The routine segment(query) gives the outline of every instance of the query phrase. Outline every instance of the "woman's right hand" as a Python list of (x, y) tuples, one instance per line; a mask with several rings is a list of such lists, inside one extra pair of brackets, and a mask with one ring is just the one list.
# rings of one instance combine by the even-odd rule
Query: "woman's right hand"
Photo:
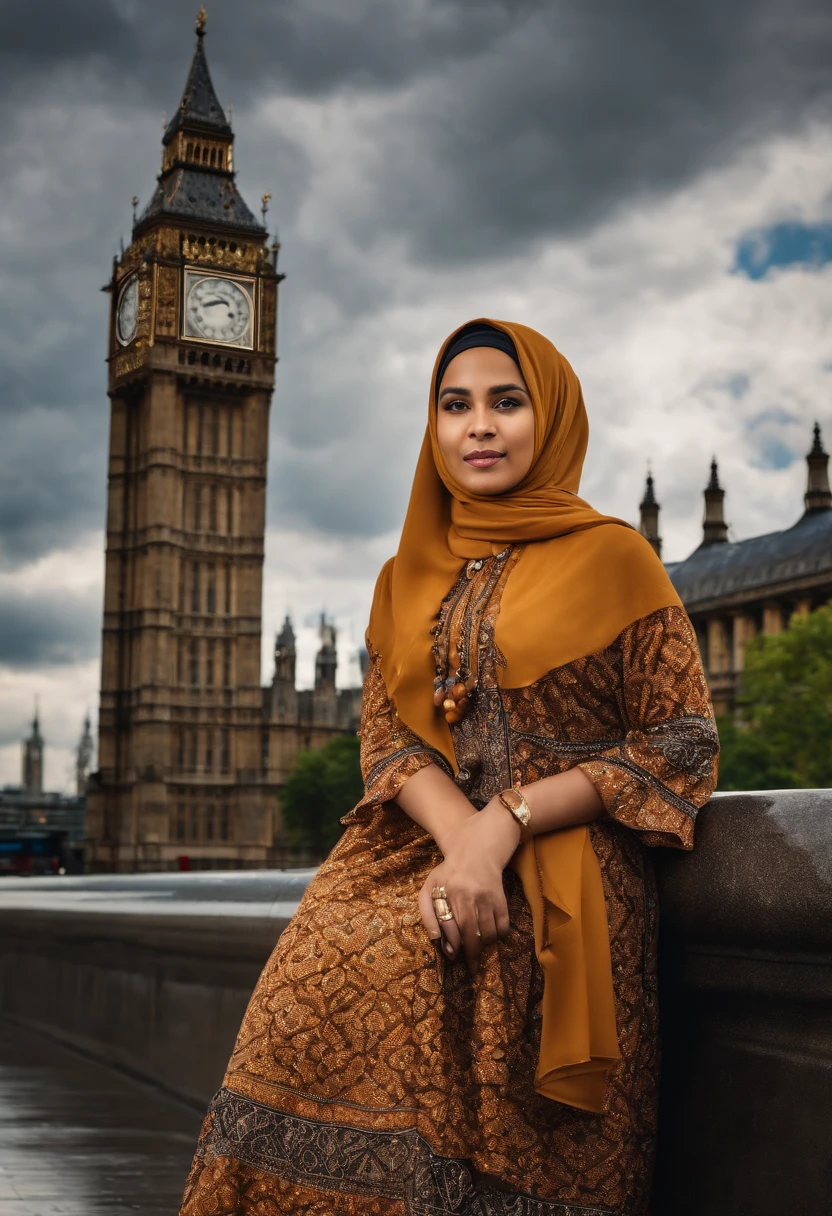
[[(490, 806), (471, 816), (455, 829), (445, 844), (445, 859), (428, 876), (419, 894), (419, 909), (431, 940), (439, 941), (446, 956), (453, 959), (463, 950), (470, 974), (477, 973), (483, 948), (508, 935), (510, 924), (502, 876), (505, 867), (518, 847), (520, 827), (505, 809)], [(440, 922), (436, 918), (431, 893), (436, 886), (444, 886), (454, 919)]]

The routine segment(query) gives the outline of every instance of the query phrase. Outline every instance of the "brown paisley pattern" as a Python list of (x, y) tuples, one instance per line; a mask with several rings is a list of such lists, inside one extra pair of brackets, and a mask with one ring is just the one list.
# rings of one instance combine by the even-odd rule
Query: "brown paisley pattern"
[(503, 876), (513, 928), (507, 938), (487, 950), (477, 977), (436, 957), (415, 908), (418, 889), (440, 856), (433, 841), (398, 808), (394, 796), (414, 770), (441, 759), (399, 721), (386, 695), (376, 653), (367, 672), (362, 739), (366, 797), (346, 819), (345, 833), (310, 885), (267, 965), (249, 1004), (225, 1080), (206, 1117), (181, 1210), (183, 1216), (369, 1216), (644, 1216), (647, 1210), (655, 1129), (657, 1084), (656, 893), (645, 843), (691, 847), (694, 816), (713, 789), (717, 741), (694, 634), (683, 611), (667, 608), (631, 625), (608, 649), (563, 666), (527, 688), (500, 689), (501, 660), (493, 640), (500, 595), (513, 562), (497, 580), (490, 561), (470, 582), (470, 602), (480, 605), (478, 666), (481, 691), (453, 733), (461, 786), (478, 806), (510, 780), (525, 783), (579, 764), (597, 784), (608, 815), (590, 826), (607, 900), (621, 1061), (612, 1072), (603, 1114), (582, 1112), (538, 1097), (533, 1088), (542, 979), (534, 952), (531, 920), (519, 880), (510, 869)]

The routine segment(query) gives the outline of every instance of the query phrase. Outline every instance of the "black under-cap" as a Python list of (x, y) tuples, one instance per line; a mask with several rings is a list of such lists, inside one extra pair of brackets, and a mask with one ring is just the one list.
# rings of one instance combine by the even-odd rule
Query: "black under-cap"
[(466, 350), (477, 347), (489, 347), (497, 349), (510, 356), (519, 367), (519, 361), (514, 343), (508, 334), (486, 323), (477, 322), (469, 325), (460, 330), (444, 352), (437, 371), (435, 391), (437, 398), (442, 380), (449, 364), (456, 356)]

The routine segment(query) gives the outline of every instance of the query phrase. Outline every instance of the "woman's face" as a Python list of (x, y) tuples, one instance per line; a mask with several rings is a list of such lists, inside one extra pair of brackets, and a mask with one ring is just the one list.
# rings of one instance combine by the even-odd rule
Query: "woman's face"
[(508, 354), (490, 347), (476, 347), (460, 353), (447, 366), (438, 393), (437, 440), (449, 474), (466, 490), (487, 495), (499, 495), (508, 492), (521, 481), (531, 467), (534, 455), (534, 412), (529, 394), (518, 366)]

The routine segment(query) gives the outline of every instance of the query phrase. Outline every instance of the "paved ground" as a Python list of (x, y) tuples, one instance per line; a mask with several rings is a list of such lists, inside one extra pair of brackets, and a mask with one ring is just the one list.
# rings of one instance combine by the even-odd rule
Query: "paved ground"
[(109, 1069), (55, 1043), (0, 1020), (0, 1216), (176, 1216), (201, 1117), (183, 1105), (132, 1079)]

